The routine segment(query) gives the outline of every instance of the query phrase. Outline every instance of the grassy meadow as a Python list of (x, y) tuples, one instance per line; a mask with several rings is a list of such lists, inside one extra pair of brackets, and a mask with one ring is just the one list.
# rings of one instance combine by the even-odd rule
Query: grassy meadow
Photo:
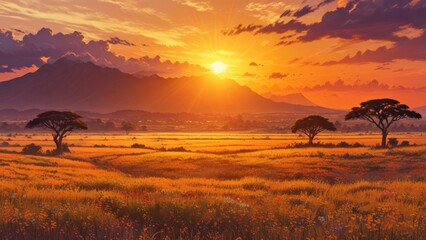
[[(0, 135), (0, 143), (5, 142), (0, 148), (0, 239), (423, 239), (426, 234), (426, 138), (420, 133), (391, 135), (401, 140), (407, 140), (416, 145), (391, 149), (377, 149), (373, 146), (379, 142), (380, 136), (373, 134), (323, 134), (316, 141), (336, 144), (343, 141), (353, 144), (357, 142), (363, 145), (358, 147), (327, 147), (296, 148), (288, 147), (297, 142), (305, 142), (305, 138), (292, 134), (222, 133), (150, 133), (125, 135), (75, 133), (66, 139), (72, 151), (60, 157), (24, 155), (20, 153), (23, 146), (32, 143), (42, 146), (44, 150), (53, 149), (54, 145), (48, 133)], [(138, 148), (131, 148), (135, 144), (139, 144)]]

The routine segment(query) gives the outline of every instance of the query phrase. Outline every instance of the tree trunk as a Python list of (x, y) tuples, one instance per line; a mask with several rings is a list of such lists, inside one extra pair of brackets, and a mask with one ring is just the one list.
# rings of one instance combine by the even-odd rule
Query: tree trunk
[(311, 135), (307, 137), (309, 137), (309, 143), (307, 144), (312, 145), (313, 145), (313, 141), (315, 136)]
[(382, 134), (382, 141), (381, 146), (382, 148), (386, 148), (387, 144), (387, 137), (388, 133), (387, 131), (383, 131)]
[(55, 153), (59, 155), (62, 154), (63, 149), (62, 146), (62, 138), (59, 136), (54, 136), (54, 140), (56, 147)]

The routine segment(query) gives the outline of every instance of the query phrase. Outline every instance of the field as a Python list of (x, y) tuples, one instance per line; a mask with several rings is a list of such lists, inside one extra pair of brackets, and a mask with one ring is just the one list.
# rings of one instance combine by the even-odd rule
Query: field
[[(149, 133), (124, 135), (75, 133), (66, 139), (72, 151), (60, 157), (23, 155), (19, 153), (24, 145), (32, 143), (43, 146), (44, 150), (54, 148), (49, 134), (22, 134), (0, 135), (0, 142), (8, 142), (0, 147), (0, 239), (423, 239), (426, 234), (426, 139), (421, 133), (411, 134), (394, 134), (390, 136), (409, 141), (416, 145), (391, 149), (375, 149), (375, 144), (379, 142), (380, 136), (373, 134), (324, 134), (317, 139), (324, 143), (362, 143), (360, 147), (326, 147), (296, 148), (288, 147), (297, 142), (305, 142), (305, 138), (292, 134), (222, 133)], [(139, 148), (130, 148), (137, 143)]]

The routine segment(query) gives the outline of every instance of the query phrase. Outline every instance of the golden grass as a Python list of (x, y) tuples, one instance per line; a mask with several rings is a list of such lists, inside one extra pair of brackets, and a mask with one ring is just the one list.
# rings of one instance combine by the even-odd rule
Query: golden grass
[[(262, 135), (249, 134), (233, 135), (169, 134), (146, 134), (134, 141), (131, 136), (114, 136), (84, 135), (82, 144), (76, 140), (79, 136), (67, 140), (79, 146), (71, 148), (72, 152), (60, 158), (41, 156), (30, 156), (13, 153), (0, 153), (0, 239), (248, 239), (422, 239), (426, 234), (426, 191), (424, 154), (426, 147), (420, 146), (389, 150), (375, 150), (368, 147), (349, 149), (340, 148), (278, 149), (290, 136), (271, 135), (268, 140)], [(156, 149), (163, 147), (170, 148), (182, 146), (191, 152), (172, 152)], [(136, 141), (155, 149), (133, 149), (128, 147)], [(46, 137), (38, 135), (27, 141), (50, 147), (50, 141), (30, 141)], [(353, 138), (361, 142), (358, 136), (337, 135), (335, 142)], [(10, 143), (27, 143), (24, 136), (16, 136)], [(92, 148), (93, 144), (101, 144), (126, 147)], [(419, 135), (413, 135), (410, 141), (421, 144), (423, 140), (415, 141)], [(239, 149), (252, 149), (248, 153)]]

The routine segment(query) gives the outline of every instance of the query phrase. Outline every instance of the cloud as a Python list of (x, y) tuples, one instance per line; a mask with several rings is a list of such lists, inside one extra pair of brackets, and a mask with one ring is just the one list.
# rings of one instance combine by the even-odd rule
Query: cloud
[(323, 6), (336, 1), (337, 0), (324, 0), (318, 4), (317, 7), (318, 8), (322, 7)]
[(247, 72), (242, 76), (247, 77), (253, 77), (258, 76), (256, 74)]
[(268, 77), (271, 79), (282, 79), (288, 76), (288, 74), (284, 74), (279, 72), (275, 72), (273, 73)]
[(173, 0), (173, 1), (178, 3), (192, 8), (199, 12), (205, 12), (213, 10), (213, 7), (207, 1), (193, 0)]
[(392, 47), (381, 47), (375, 50), (367, 50), (364, 52), (359, 52), (353, 56), (347, 56), (341, 60), (335, 61), (329, 61), (322, 64), (323, 65), (348, 64), (357, 64), (369, 62), (382, 63), (390, 62), (396, 60), (401, 59), (422, 61), (426, 61), (426, 33), (421, 36), (421, 37), (413, 39), (404, 39), (398, 42)]
[(317, 9), (310, 6), (304, 6), (304, 7), (296, 11), (293, 15), (294, 16), (298, 18), (302, 17), (306, 15), (315, 11)]
[[(120, 4), (111, 12), (106, 12), (105, 9), (95, 7), (98, 1), (87, 1), (79, 0), (73, 1), (73, 4), (64, 4), (63, 1), (46, 1), (36, 0), (28, 1), (4, 0), (0, 2), (0, 16), (8, 18), (16, 18), (23, 21), (36, 23), (36, 25), (43, 24), (50, 26), (61, 26), (70, 29), (81, 31), (90, 34), (90, 38), (97, 38), (102, 36), (121, 33), (122, 34), (145, 37), (151, 40), (156, 44), (171, 47), (177, 46), (181, 47), (187, 44), (186, 37), (199, 35), (205, 33), (195, 26), (178, 24), (175, 22), (169, 22), (164, 26), (156, 25), (157, 17), (163, 14), (138, 6), (138, 1), (128, 0), (119, 1), (117, 0), (106, 0), (107, 4), (115, 3)], [(121, 5), (133, 8), (141, 17), (131, 17), (130, 13), (119, 11)], [(137, 6), (127, 5), (129, 1), (134, 2)], [(147, 16), (149, 21), (145, 20)]]
[(253, 16), (261, 20), (269, 23), (275, 21), (281, 17), (277, 13), (282, 10), (285, 6), (286, 5), (282, 2), (277, 2), (259, 3), (253, 2), (246, 5), (245, 10), (252, 13), (252, 17)]
[(130, 42), (126, 40), (121, 39), (117, 37), (111, 37), (107, 42), (111, 44), (115, 45), (119, 44), (117, 45), (133, 46), (137, 46), (135, 44)]
[(247, 26), (244, 26), (241, 24), (236, 27), (230, 30), (224, 31), (223, 32), (224, 35), (232, 36), (233, 35), (238, 35), (244, 32), (252, 32), (256, 30), (261, 28), (263, 26), (261, 25), (253, 25), (251, 24)]
[(291, 16), (293, 12), (292, 10), (287, 10), (283, 12), (280, 16), (280, 18), (287, 17), (287, 16)]
[(308, 29), (308, 26), (296, 20), (291, 20), (288, 22), (282, 22), (282, 21), (267, 25), (259, 29), (256, 33), (257, 34), (261, 33), (265, 34), (272, 33), (281, 33), (279, 34), (286, 33), (292, 31), (297, 32), (299, 33)]
[(409, 25), (414, 28), (426, 28), (426, 18), (424, 18), (426, 11), (426, 0), (421, 0), (415, 5), (409, 5), (411, 0), (384, 0), (380, 1), (370, 0), (353, 0), (344, 7), (328, 12), (323, 16), (321, 22), (315, 23), (308, 26), (306, 35), (300, 37), (300, 41), (312, 41), (327, 37), (328, 38), (356, 39), (361, 40), (377, 40), (396, 41), (402, 38), (394, 35), (394, 33), (399, 31), (401, 27)]
[[(315, 6), (311, 6), (307, 5), (302, 8), (298, 10), (293, 13), (293, 16), (297, 18), (300, 18), (306, 15), (316, 11), (323, 6), (335, 1), (337, 0), (324, 0)], [(286, 16), (290, 16), (291, 12), (290, 13), (287, 9), (281, 16), (282, 17)]]
[[(335, 9), (324, 14), (320, 22), (314, 23), (307, 25), (294, 18), (287, 22), (280, 21), (267, 25), (263, 25), (254, 29), (240, 25), (238, 27), (241, 31), (254, 32), (254, 34), (265, 33), (284, 33), (290, 31), (295, 31), (297, 32), (306, 31), (306, 34), (299, 37), (298, 41), (307, 42), (325, 38), (336, 38), (349, 39), (368, 40), (372, 39), (377, 40), (395, 41), (405, 38), (404, 36), (397, 36), (394, 34), (398, 32), (405, 26), (409, 26), (414, 29), (426, 29), (426, 0), (383, 0), (379, 1), (373, 0), (352, 0), (342, 7)], [(317, 7), (306, 6), (294, 13), (296, 18), (308, 13)], [(319, 5), (331, 2), (332, 1), (322, 1)], [(251, 26), (258, 26), (253, 23)]]
[[(277, 45), (287, 45), (298, 43), (310, 42), (330, 38), (345, 39), (354, 42), (358, 42), (370, 40), (381, 41), (388, 43), (394, 43), (394, 47), (389, 48), (383, 47), (373, 51), (359, 52), (353, 57), (348, 56), (340, 61), (328, 62), (325, 65), (341, 63), (382, 62), (391, 61), (397, 59), (420, 60), (425, 60), (426, 56), (425, 51), (423, 46), (426, 44), (425, 34), (426, 28), (426, 0), (339, 0), (337, 8), (325, 13), (319, 22), (308, 24), (301, 22), (298, 18), (302, 17), (333, 1), (331, 0), (325, 0), (314, 6), (307, 5), (293, 13), (293, 19), (286, 21), (280, 20), (270, 24), (264, 25), (259, 25), (253, 24), (246, 26), (240, 25), (228, 31), (229, 35), (236, 35), (245, 32), (249, 32), (253, 34), (268, 34), (273, 33), (282, 34), (288, 34), (281, 38)], [(285, 17), (290, 13), (285, 12)]]
[(146, 56), (139, 58), (133, 58), (127, 59), (110, 51), (110, 44), (121, 44), (130, 45), (133, 43), (117, 38), (112, 38), (106, 41), (102, 40), (85, 42), (83, 34), (79, 32), (75, 32), (67, 34), (59, 33), (54, 34), (49, 28), (43, 28), (35, 34), (26, 34), (21, 41), (14, 38), (12, 32), (0, 32), (0, 69), (0, 73), (5, 72), (11, 72), (15, 70), (26, 68), (34, 66), (39, 67), (45, 63), (47, 58), (49, 62), (53, 62), (60, 58), (65, 57), (73, 58), (92, 62), (99, 65), (117, 68), (125, 72), (131, 73), (138, 72), (144, 72), (152, 74), (160, 74), (166, 76), (196, 75), (208, 70), (198, 65), (193, 65), (188, 63), (172, 62), (168, 60), (162, 60), (159, 56), (152, 58)]
[(262, 66), (264, 65), (254, 62), (250, 62), (249, 66), (255, 67)]
[(327, 81), (323, 84), (319, 84), (314, 86), (307, 86), (302, 89), (304, 91), (333, 91), (337, 92), (344, 91), (354, 91), (358, 92), (363, 91), (386, 91), (399, 90), (397, 91), (404, 90), (411, 90), (402, 86), (392, 86), (385, 84), (379, 83), (376, 79), (369, 82), (363, 83), (346, 84), (343, 80), (338, 80), (334, 82)]

